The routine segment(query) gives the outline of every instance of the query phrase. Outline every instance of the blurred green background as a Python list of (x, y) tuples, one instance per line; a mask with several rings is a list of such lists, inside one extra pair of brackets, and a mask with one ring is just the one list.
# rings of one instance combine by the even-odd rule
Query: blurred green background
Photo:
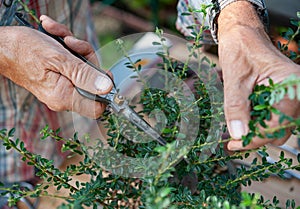
[(170, 32), (178, 34), (175, 27), (175, 23), (177, 15), (176, 7), (177, 5), (177, 0), (91, 0), (96, 29), (99, 35), (99, 39), (102, 46), (103, 45), (119, 37), (134, 33), (141, 32), (145, 32), (154, 31), (155, 27), (163, 28)]

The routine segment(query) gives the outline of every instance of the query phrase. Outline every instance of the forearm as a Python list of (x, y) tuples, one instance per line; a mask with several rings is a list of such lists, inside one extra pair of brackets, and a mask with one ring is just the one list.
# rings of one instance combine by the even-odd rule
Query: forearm
[(218, 19), (218, 37), (222, 36), (223, 34), (236, 27), (247, 27), (258, 30), (263, 31), (264, 31), (264, 26), (259, 18), (257, 14), (257, 12), (254, 7), (250, 2), (243, 0), (239, 1), (237, 1), (232, 3), (227, 6), (221, 11), (219, 16)]
[[(251, 60), (255, 60), (256, 63), (252, 64), (264, 66), (265, 60), (271, 60), (273, 56), (279, 56), (286, 59), (274, 46), (265, 30), (265, 28), (260, 18), (259, 17), (255, 8), (251, 3), (247, 1), (242, 0), (240, 1), (234, 2), (225, 7), (220, 13), (218, 20), (218, 31), (219, 47), (220, 63), (222, 67), (230, 63), (234, 62), (234, 60), (243, 55)], [(226, 67), (222, 70), (232, 70), (232, 68), (226, 68)], [(258, 68), (254, 68), (253, 70), (260, 70), (260, 74), (262, 69)], [(260, 55), (264, 54), (264, 56)]]
[[(18, 47), (17, 46), (21, 40), (18, 40), (17, 35), (17, 31), (19, 27), (15, 26), (9, 26), (7, 27), (1, 27), (0, 30), (0, 74), (6, 77), (10, 78), (13, 72), (12, 71), (15, 67), (17, 59), (15, 51)], [(20, 49), (18, 50), (23, 50), (21, 49)]]

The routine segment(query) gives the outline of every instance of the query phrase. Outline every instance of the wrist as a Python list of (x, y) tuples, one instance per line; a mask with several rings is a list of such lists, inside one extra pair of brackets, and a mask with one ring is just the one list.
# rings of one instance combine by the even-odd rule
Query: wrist
[(264, 31), (264, 26), (259, 18), (253, 4), (245, 0), (241, 0), (232, 3), (227, 6), (221, 11), (219, 16), (218, 19), (218, 35), (219, 39), (221, 39), (223, 34), (233, 29), (240, 28), (252, 28), (252, 29), (260, 31)]
[(1, 45), (0, 50), (0, 74), (6, 77), (11, 77), (11, 74), (13, 74), (13, 70), (11, 70), (15, 68), (17, 58), (16, 51), (19, 50), (23, 50), (17, 47), (17, 46), (22, 39), (18, 39), (18, 32), (17, 27), (19, 26), (1, 26), (0, 33), (0, 41)]
[(238, 27), (239, 25), (246, 26), (262, 28), (268, 31), (269, 23), (268, 14), (265, 5), (264, 0), (212, 0), (213, 6), (209, 11), (209, 16), (210, 28), (212, 36), (215, 42), (218, 43), (218, 39), (219, 31), (220, 24), (222, 24), (222, 31), (226, 31), (227, 29), (231, 29), (231, 27)]

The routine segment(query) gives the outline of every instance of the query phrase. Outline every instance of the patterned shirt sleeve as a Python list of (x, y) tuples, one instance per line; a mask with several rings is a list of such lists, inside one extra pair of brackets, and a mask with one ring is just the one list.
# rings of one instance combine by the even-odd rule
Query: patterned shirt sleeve
[[(79, 136), (89, 132), (91, 127), (92, 121), (78, 115), (74, 116), (72, 112), (56, 112), (52, 111), (44, 104), (40, 102), (29, 92), (23, 88), (15, 84), (8, 79), (0, 75), (0, 130), (5, 129), (9, 130), (15, 128), (15, 137), (23, 140), (27, 149), (35, 154), (39, 154), (46, 158), (51, 159), (58, 165), (64, 160), (65, 153), (61, 153), (61, 144), (52, 139), (41, 141), (40, 131), (47, 125), (54, 130), (61, 127), (61, 136), (68, 138), (72, 137), (75, 131), (80, 131)], [(94, 49), (98, 49), (98, 44), (97, 37), (94, 32), (93, 26), (89, 9), (89, 1), (83, 0), (29, 0), (28, 6), (35, 11), (37, 16), (45, 14), (57, 21), (68, 26), (69, 28), (77, 38), (87, 40), (93, 45)], [(34, 177), (34, 167), (22, 162), (20, 154), (12, 150), (6, 150), (0, 140), (0, 181), (5, 182), (16, 182), (29, 180)], [(4, 26), (8, 26), (17, 24), (14, 18), (14, 13), (18, 10), (18, 5), (13, 5), (7, 8), (3, 3), (0, 8), (0, 25)], [(74, 127), (81, 127), (79, 130)], [(65, 95), (71, 97), (73, 95)]]
[[(204, 18), (202, 14), (198, 12), (194, 12), (193, 15), (182, 15), (185, 13), (191, 13), (190, 11), (200, 10), (202, 5), (210, 5), (212, 4), (211, 0), (179, 0), (177, 7), (177, 14), (176, 27), (180, 32), (186, 36), (191, 36), (193, 32), (197, 32), (202, 24), (205, 26), (209, 27), (209, 19), (207, 14), (205, 18)], [(203, 34), (203, 42), (207, 44), (215, 44), (214, 40), (213, 39), (209, 30), (205, 30)], [(192, 29), (191, 29), (187, 26), (192, 26), (190, 25), (194, 25), (197, 26)]]

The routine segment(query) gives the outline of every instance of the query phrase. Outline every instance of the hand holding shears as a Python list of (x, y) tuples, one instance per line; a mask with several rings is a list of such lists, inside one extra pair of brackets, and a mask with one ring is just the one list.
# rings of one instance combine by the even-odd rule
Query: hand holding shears
[[(114, 84), (112, 89), (109, 93), (105, 95), (99, 95), (91, 93), (85, 90), (78, 87), (75, 87), (79, 94), (88, 99), (106, 104), (111, 111), (117, 115), (121, 116), (132, 123), (134, 125), (153, 139), (158, 141), (159, 145), (165, 145), (166, 141), (144, 120), (130, 107), (128, 101), (119, 94)], [(38, 28), (39, 31), (51, 37), (57, 41), (66, 49), (82, 61), (96, 70), (104, 74), (109, 77), (112, 83), (114, 83), (113, 81), (107, 73), (88, 60), (83, 56), (70, 48), (66, 45), (63, 38), (49, 33), (42, 27), (41, 23)], [(35, 28), (25, 20), (20, 13), (16, 13), (16, 17), (17, 21), (26, 27)]]

